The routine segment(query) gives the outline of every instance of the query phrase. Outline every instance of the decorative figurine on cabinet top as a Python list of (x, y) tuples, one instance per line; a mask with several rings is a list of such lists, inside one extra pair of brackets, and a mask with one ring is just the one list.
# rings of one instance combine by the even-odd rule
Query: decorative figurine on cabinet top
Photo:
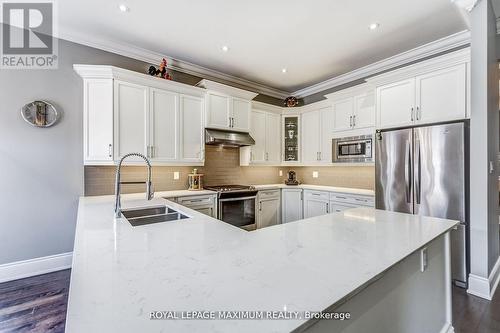
[(299, 103), (298, 99), (296, 97), (292, 96), (288, 97), (284, 100), (284, 105), (287, 107), (294, 107), (298, 105)]
[(172, 77), (169, 72), (168, 74), (167, 67), (167, 62), (165, 58), (163, 58), (158, 69), (156, 67), (152, 66), (149, 67), (148, 73), (152, 76), (157, 76), (163, 78), (163, 79), (172, 80)]

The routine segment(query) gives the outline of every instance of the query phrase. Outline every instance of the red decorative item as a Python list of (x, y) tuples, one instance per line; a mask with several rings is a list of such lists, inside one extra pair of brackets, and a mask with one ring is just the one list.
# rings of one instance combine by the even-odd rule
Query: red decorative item
[(298, 99), (296, 97), (292, 96), (285, 98), (284, 105), (287, 107), (294, 107), (298, 105), (299, 103)]
[(150, 66), (148, 71), (151, 76), (158, 76), (164, 79), (171, 80), (172, 80), (172, 77), (169, 72), (168, 74), (167, 67), (167, 62), (165, 58), (163, 58), (158, 69), (157, 70), (154, 66)]

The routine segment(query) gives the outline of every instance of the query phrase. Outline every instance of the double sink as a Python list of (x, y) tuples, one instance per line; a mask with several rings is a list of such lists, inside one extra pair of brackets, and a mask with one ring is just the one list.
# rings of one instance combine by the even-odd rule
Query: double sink
[(189, 217), (167, 206), (163, 205), (159, 206), (143, 208), (131, 209), (126, 209), (122, 210), (122, 214), (132, 226), (139, 226), (162, 222), (173, 221), (189, 218)]

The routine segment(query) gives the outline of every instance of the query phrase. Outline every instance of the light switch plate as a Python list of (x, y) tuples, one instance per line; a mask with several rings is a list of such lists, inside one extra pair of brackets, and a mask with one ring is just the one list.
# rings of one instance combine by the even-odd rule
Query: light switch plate
[(180, 176), (180, 173), (178, 172), (174, 172), (174, 180), (179, 180)]
[(318, 178), (319, 174), (318, 171), (313, 171), (312, 176), (314, 178)]
[(420, 271), (423, 272), (426, 270), (427, 266), (427, 247), (426, 247), (420, 250)]

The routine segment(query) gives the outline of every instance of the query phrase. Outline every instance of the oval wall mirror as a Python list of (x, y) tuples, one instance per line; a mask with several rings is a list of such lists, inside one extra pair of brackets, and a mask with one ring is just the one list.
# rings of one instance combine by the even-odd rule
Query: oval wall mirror
[(21, 114), (24, 120), (33, 126), (42, 128), (49, 127), (55, 124), (59, 118), (59, 114), (55, 107), (51, 104), (45, 101), (33, 101), (23, 106), (21, 110)]

